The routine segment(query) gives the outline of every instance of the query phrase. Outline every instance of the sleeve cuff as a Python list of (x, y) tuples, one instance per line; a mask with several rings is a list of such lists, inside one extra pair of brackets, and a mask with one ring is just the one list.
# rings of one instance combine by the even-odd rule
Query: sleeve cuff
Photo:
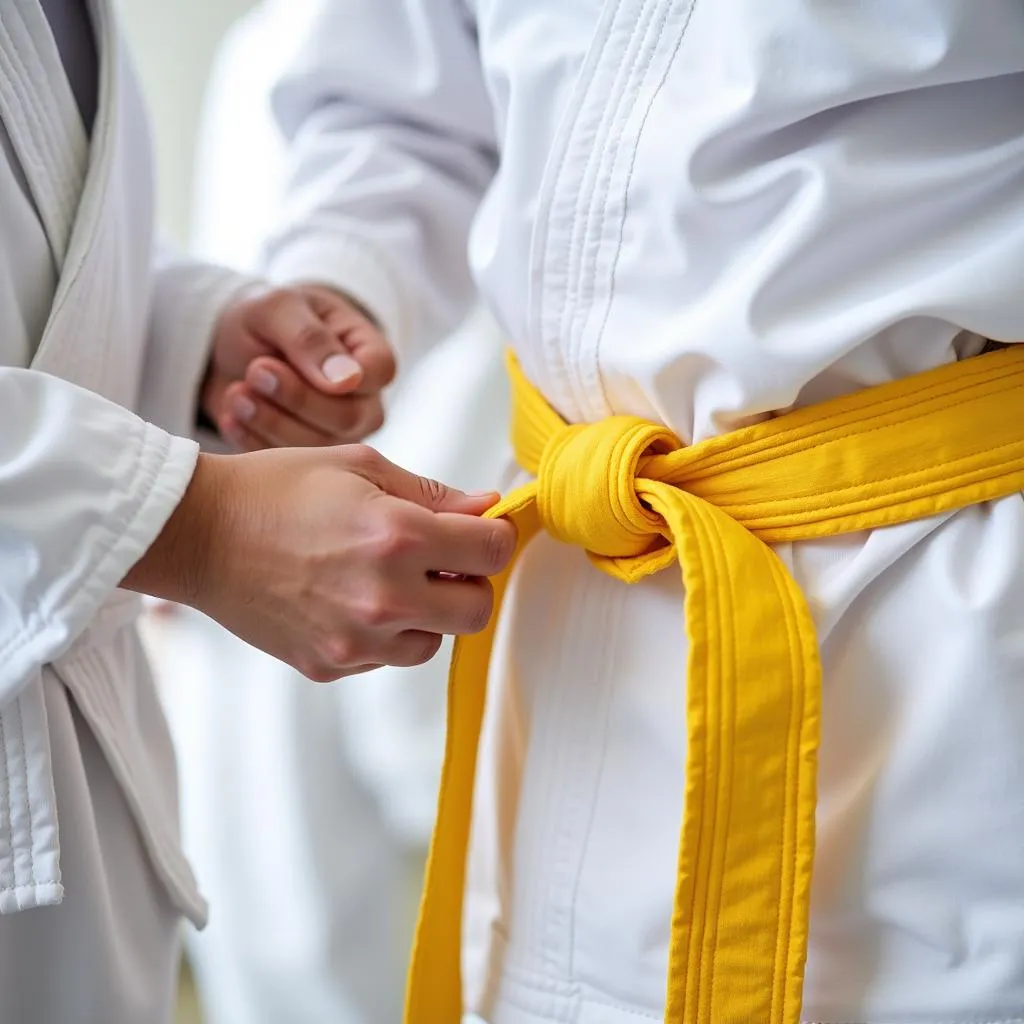
[(0, 692), (7, 698), (16, 693), (39, 667), (60, 657), (89, 624), (105, 601), (118, 587), (122, 579), (154, 542), (183, 496), (195, 470), (199, 450), (195, 442), (169, 435), (155, 426), (136, 421), (140, 432), (133, 476), (123, 484), (127, 493), (134, 495), (117, 522), (110, 523), (105, 542), (101, 541), (80, 580), (65, 580), (57, 590), (55, 601), (42, 600), (34, 613), (27, 616), (22, 629), (0, 648)]
[(196, 429), (196, 413), (200, 389), (207, 367), (215, 329), (220, 315), (233, 299), (247, 289), (260, 283), (258, 279), (218, 266), (196, 262), (179, 262), (165, 267), (157, 272), (152, 311), (150, 335), (139, 407), (140, 415), (175, 435), (192, 436)]

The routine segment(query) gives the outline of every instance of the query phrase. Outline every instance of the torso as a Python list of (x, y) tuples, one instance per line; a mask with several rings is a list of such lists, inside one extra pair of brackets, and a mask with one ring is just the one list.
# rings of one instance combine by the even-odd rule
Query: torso
[[(686, 440), (701, 439), (786, 409), (978, 353), (987, 337), (1024, 340), (1019, 278), (1024, 242), (1024, 9), (1006, 0), (979, 7), (964, 0), (861, 4), (575, 0), (558, 6), (478, 0), (474, 9), (502, 147), (502, 168), (476, 225), (471, 253), (477, 279), (535, 382), (568, 419), (587, 421), (622, 411), (665, 422)], [(816, 880), (805, 1012), (810, 1020), (912, 1024), (1016, 1020), (1024, 1007), (1024, 710), (1024, 499), (1014, 498), (936, 521), (779, 550), (810, 599), (823, 649), (826, 688)], [(480, 781), (467, 956), (470, 1001), (493, 1024), (562, 1020), (608, 1024), (660, 1019), (683, 791), (685, 663), (681, 584), (673, 571), (631, 588), (602, 577), (582, 556), (541, 538), (524, 559), (498, 665)]]

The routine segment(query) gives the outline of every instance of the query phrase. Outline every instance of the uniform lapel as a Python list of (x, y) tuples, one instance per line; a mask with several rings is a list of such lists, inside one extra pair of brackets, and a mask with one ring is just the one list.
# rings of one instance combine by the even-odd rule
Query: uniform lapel
[(87, 173), (89, 158), (89, 144), (52, 34), (38, 0), (6, 0), (0, 6), (0, 113), (20, 163), (49, 243), (58, 273), (63, 269)]

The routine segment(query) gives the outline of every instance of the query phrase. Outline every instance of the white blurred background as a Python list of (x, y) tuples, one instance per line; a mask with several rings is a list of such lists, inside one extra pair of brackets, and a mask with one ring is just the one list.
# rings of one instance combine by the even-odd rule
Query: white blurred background
[(123, 21), (144, 87), (153, 121), (158, 165), (161, 227), (168, 236), (180, 244), (186, 244), (190, 223), (195, 141), (204, 91), (216, 50), (231, 24), (254, 6), (253, 0), (120, 0)]

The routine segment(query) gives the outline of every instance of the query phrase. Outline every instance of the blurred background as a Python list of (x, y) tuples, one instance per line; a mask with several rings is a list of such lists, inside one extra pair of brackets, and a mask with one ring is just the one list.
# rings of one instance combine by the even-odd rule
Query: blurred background
[(224, 37), (233, 24), (256, 5), (252, 0), (131, 0), (120, 0), (124, 27), (135, 56), (137, 69), (143, 84), (154, 125), (160, 194), (160, 221), (166, 235), (182, 245), (188, 243), (190, 232), (196, 140), (203, 100), (213, 62)]
[[(394, 1024), (400, 1017), (405, 969), (440, 768), (447, 651), (427, 667), (402, 671), (387, 670), (329, 686), (314, 686), (190, 610), (159, 606), (143, 628), (178, 749), (184, 843), (211, 908), (210, 926), (201, 934), (188, 933), (178, 1024)], [(269, 91), (316, 5), (340, 0), (120, 0), (124, 25), (150, 109), (157, 160), (160, 227), (165, 238), (205, 259), (259, 272), (261, 238), (275, 220), (288, 155), (270, 114)], [(415, 471), (467, 489), (497, 488), (506, 465), (507, 400), (497, 330), (484, 314), (475, 313), (463, 328), (418, 363), (405, 368), (388, 401), (388, 424), (371, 441), (391, 459)]]

